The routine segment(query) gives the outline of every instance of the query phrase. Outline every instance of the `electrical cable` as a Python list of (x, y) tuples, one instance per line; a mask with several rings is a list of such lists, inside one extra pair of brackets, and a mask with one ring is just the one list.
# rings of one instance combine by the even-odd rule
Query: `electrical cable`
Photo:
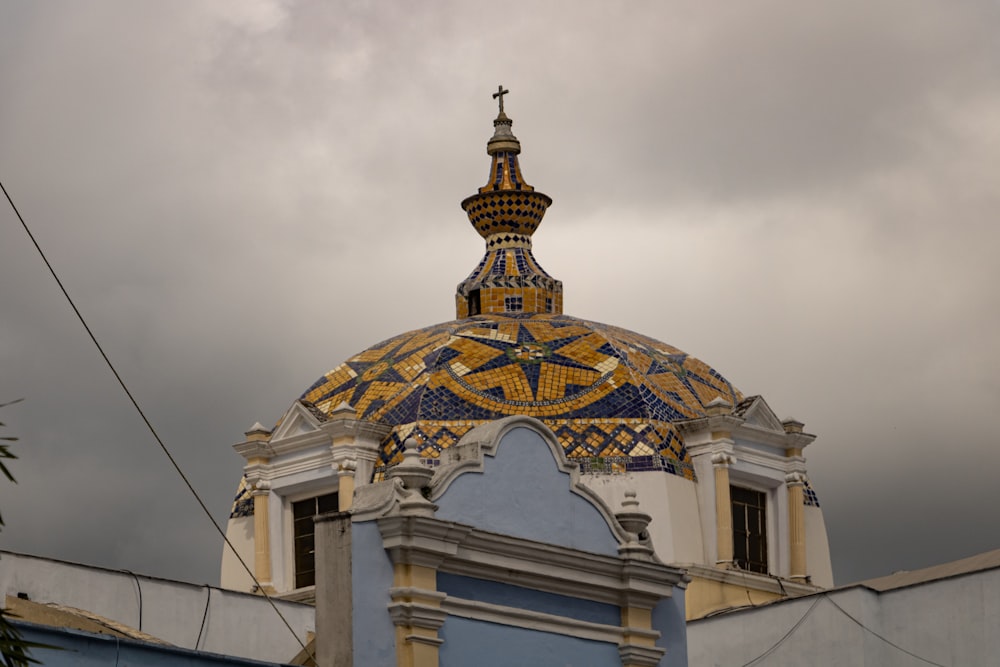
[(175, 459), (142, 409), (92, 331), (65, 287), (0, 179), (0, 188), (35, 248), (96, 348), (153, 437), (177, 473), (181, 478), (213, 526), (233, 553), (244, 570), (248, 573), (260, 592), (308, 656), (315, 661), (315, 658), (280, 611), (271, 597), (263, 587), (213, 516)]
[(745, 663), (740, 667), (749, 667), (758, 662), (772, 653), (793, 634), (798, 627), (802, 624), (823, 598), (818, 596), (799, 620), (774, 644), (764, 652), (755, 658)]
[(141, 584), (137, 575), (133, 572), (129, 570), (123, 570), (121, 571), (130, 575), (131, 575), (135, 582), (138, 594), (138, 630), (142, 632), (143, 612), (143, 602)]
[(827, 594), (822, 595), (842, 613), (864, 630), (873, 635), (885, 643), (902, 652), (927, 664), (937, 667), (947, 667), (944, 665), (927, 659), (901, 647), (868, 627), (862, 622), (849, 613)]
[(196, 651), (199, 646), (205, 626), (207, 618), (211, 597), (211, 593), (212, 589), (211, 586), (206, 585), (207, 595), (206, 602), (197, 639), (194, 647)]
[(821, 600), (825, 599), (835, 606), (839, 611), (864, 630), (894, 648), (918, 660), (935, 667), (946, 667), (946, 666), (923, 657), (912, 652), (898, 645), (871, 629), (844, 609), (827, 593), (821, 593), (798, 621), (774, 644), (763, 653), (740, 667), (750, 667), (772, 653), (793, 634), (815, 608)]

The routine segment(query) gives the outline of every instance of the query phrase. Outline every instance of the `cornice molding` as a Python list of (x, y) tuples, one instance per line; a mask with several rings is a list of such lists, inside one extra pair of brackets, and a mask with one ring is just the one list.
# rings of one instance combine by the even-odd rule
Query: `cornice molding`
[(394, 563), (414, 563), (457, 574), (510, 584), (571, 597), (618, 605), (652, 608), (661, 599), (672, 596), (672, 588), (686, 582), (684, 570), (629, 555), (609, 556), (483, 531), (465, 525), (429, 517), (396, 515), (377, 519), (384, 546)]
[[(623, 640), (626, 629), (618, 626), (596, 623), (548, 613), (448, 596), (440, 605), (449, 615), (476, 620), (585, 639), (620, 644)], [(629, 628), (630, 634), (646, 636), (655, 641), (660, 636), (659, 632), (651, 630), (640, 630)]]
[(795, 580), (759, 574), (737, 569), (726, 569), (696, 564), (677, 564), (686, 569), (690, 577), (712, 581), (734, 586), (769, 592), (790, 597), (797, 597), (814, 593), (823, 588)]

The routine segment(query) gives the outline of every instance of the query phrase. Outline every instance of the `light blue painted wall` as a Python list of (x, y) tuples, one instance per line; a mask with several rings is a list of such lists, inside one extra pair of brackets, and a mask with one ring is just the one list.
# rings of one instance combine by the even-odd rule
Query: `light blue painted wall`
[(660, 662), (660, 667), (688, 667), (686, 623), (684, 589), (675, 585), (672, 597), (660, 601), (652, 612), (652, 627), (660, 632), (661, 636), (656, 642), (657, 646), (665, 648), (667, 652)]
[(441, 667), (508, 667), (524, 665), (535, 667), (606, 667), (621, 664), (616, 644), (589, 640), (449, 616), (439, 633), (444, 640), (439, 653)]
[(277, 667), (278, 663), (255, 661), (121, 639), (115, 637), (59, 628), (52, 628), (24, 623), (16, 623), (26, 640), (59, 647), (64, 650), (44, 649), (33, 649), (30, 655), (47, 667), (124, 667), (133, 666), (154, 667), (218, 667), (226, 665), (237, 667)]
[(494, 457), (484, 456), (484, 474), (466, 473), (454, 480), (442, 497), (436, 500), (440, 508), (437, 513), (438, 518), (472, 525), (488, 531), (609, 555), (617, 555), (618, 543), (600, 512), (588, 501), (569, 490), (569, 475), (560, 471), (547, 444), (538, 433), (526, 428), (515, 428), (502, 437)]
[(393, 573), (391, 561), (383, 546), (381, 534), (375, 521), (352, 523), (352, 572), (354, 613), (353, 618), (353, 637), (356, 666), (396, 665), (395, 644), (395, 630), (388, 612), (389, 590), (393, 584)]
[(621, 616), (620, 607), (511, 585), (469, 577), (439, 572), (437, 578), (438, 590), (454, 597), (552, 614), (597, 623), (619, 626)]

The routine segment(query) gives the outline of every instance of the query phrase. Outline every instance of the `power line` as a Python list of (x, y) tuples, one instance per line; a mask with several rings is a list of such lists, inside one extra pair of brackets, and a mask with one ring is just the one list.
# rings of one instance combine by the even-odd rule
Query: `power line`
[(822, 595), (841, 612), (856, 624), (866, 631), (892, 647), (927, 664), (937, 667), (947, 667), (938, 663), (925, 658), (901, 647), (880, 634), (871, 629), (844, 609), (834, 600), (825, 593)]
[(278, 608), (271, 597), (260, 583), (213, 516), (157, 432), (99, 342), (73, 300), (18, 209), (0, 179), (0, 187), (26, 233), (89, 337), (151, 434), (171, 464), (199, 505), (213, 526), (236, 557), (241, 566), (250, 576), (256, 586), (300, 646), (311, 659), (315, 658)]
[(823, 598), (828, 601), (848, 618), (864, 630), (890, 646), (918, 660), (935, 667), (946, 667), (946, 666), (918, 655), (900, 646), (868, 627), (861, 621), (842, 608), (827, 592), (818, 595), (814, 601), (799, 620), (776, 642), (772, 646), (755, 658), (745, 663), (740, 667), (750, 667), (771, 654), (781, 646), (802, 624)]
[(743, 667), (749, 667), (768, 656), (780, 647), (801, 625), (811, 613), (821, 600), (821, 596), (817, 598), (798, 621), (774, 644), (764, 652), (755, 658), (741, 666)]

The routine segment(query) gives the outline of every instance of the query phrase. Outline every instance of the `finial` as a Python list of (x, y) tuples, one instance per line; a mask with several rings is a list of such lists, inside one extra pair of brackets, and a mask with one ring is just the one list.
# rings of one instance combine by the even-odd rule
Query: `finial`
[(505, 90), (501, 83), (498, 87), (498, 91), (491, 96), (495, 99), (499, 99), (499, 115), (502, 116), (504, 115), (504, 108), (503, 95), (509, 94), (509, 90)]

